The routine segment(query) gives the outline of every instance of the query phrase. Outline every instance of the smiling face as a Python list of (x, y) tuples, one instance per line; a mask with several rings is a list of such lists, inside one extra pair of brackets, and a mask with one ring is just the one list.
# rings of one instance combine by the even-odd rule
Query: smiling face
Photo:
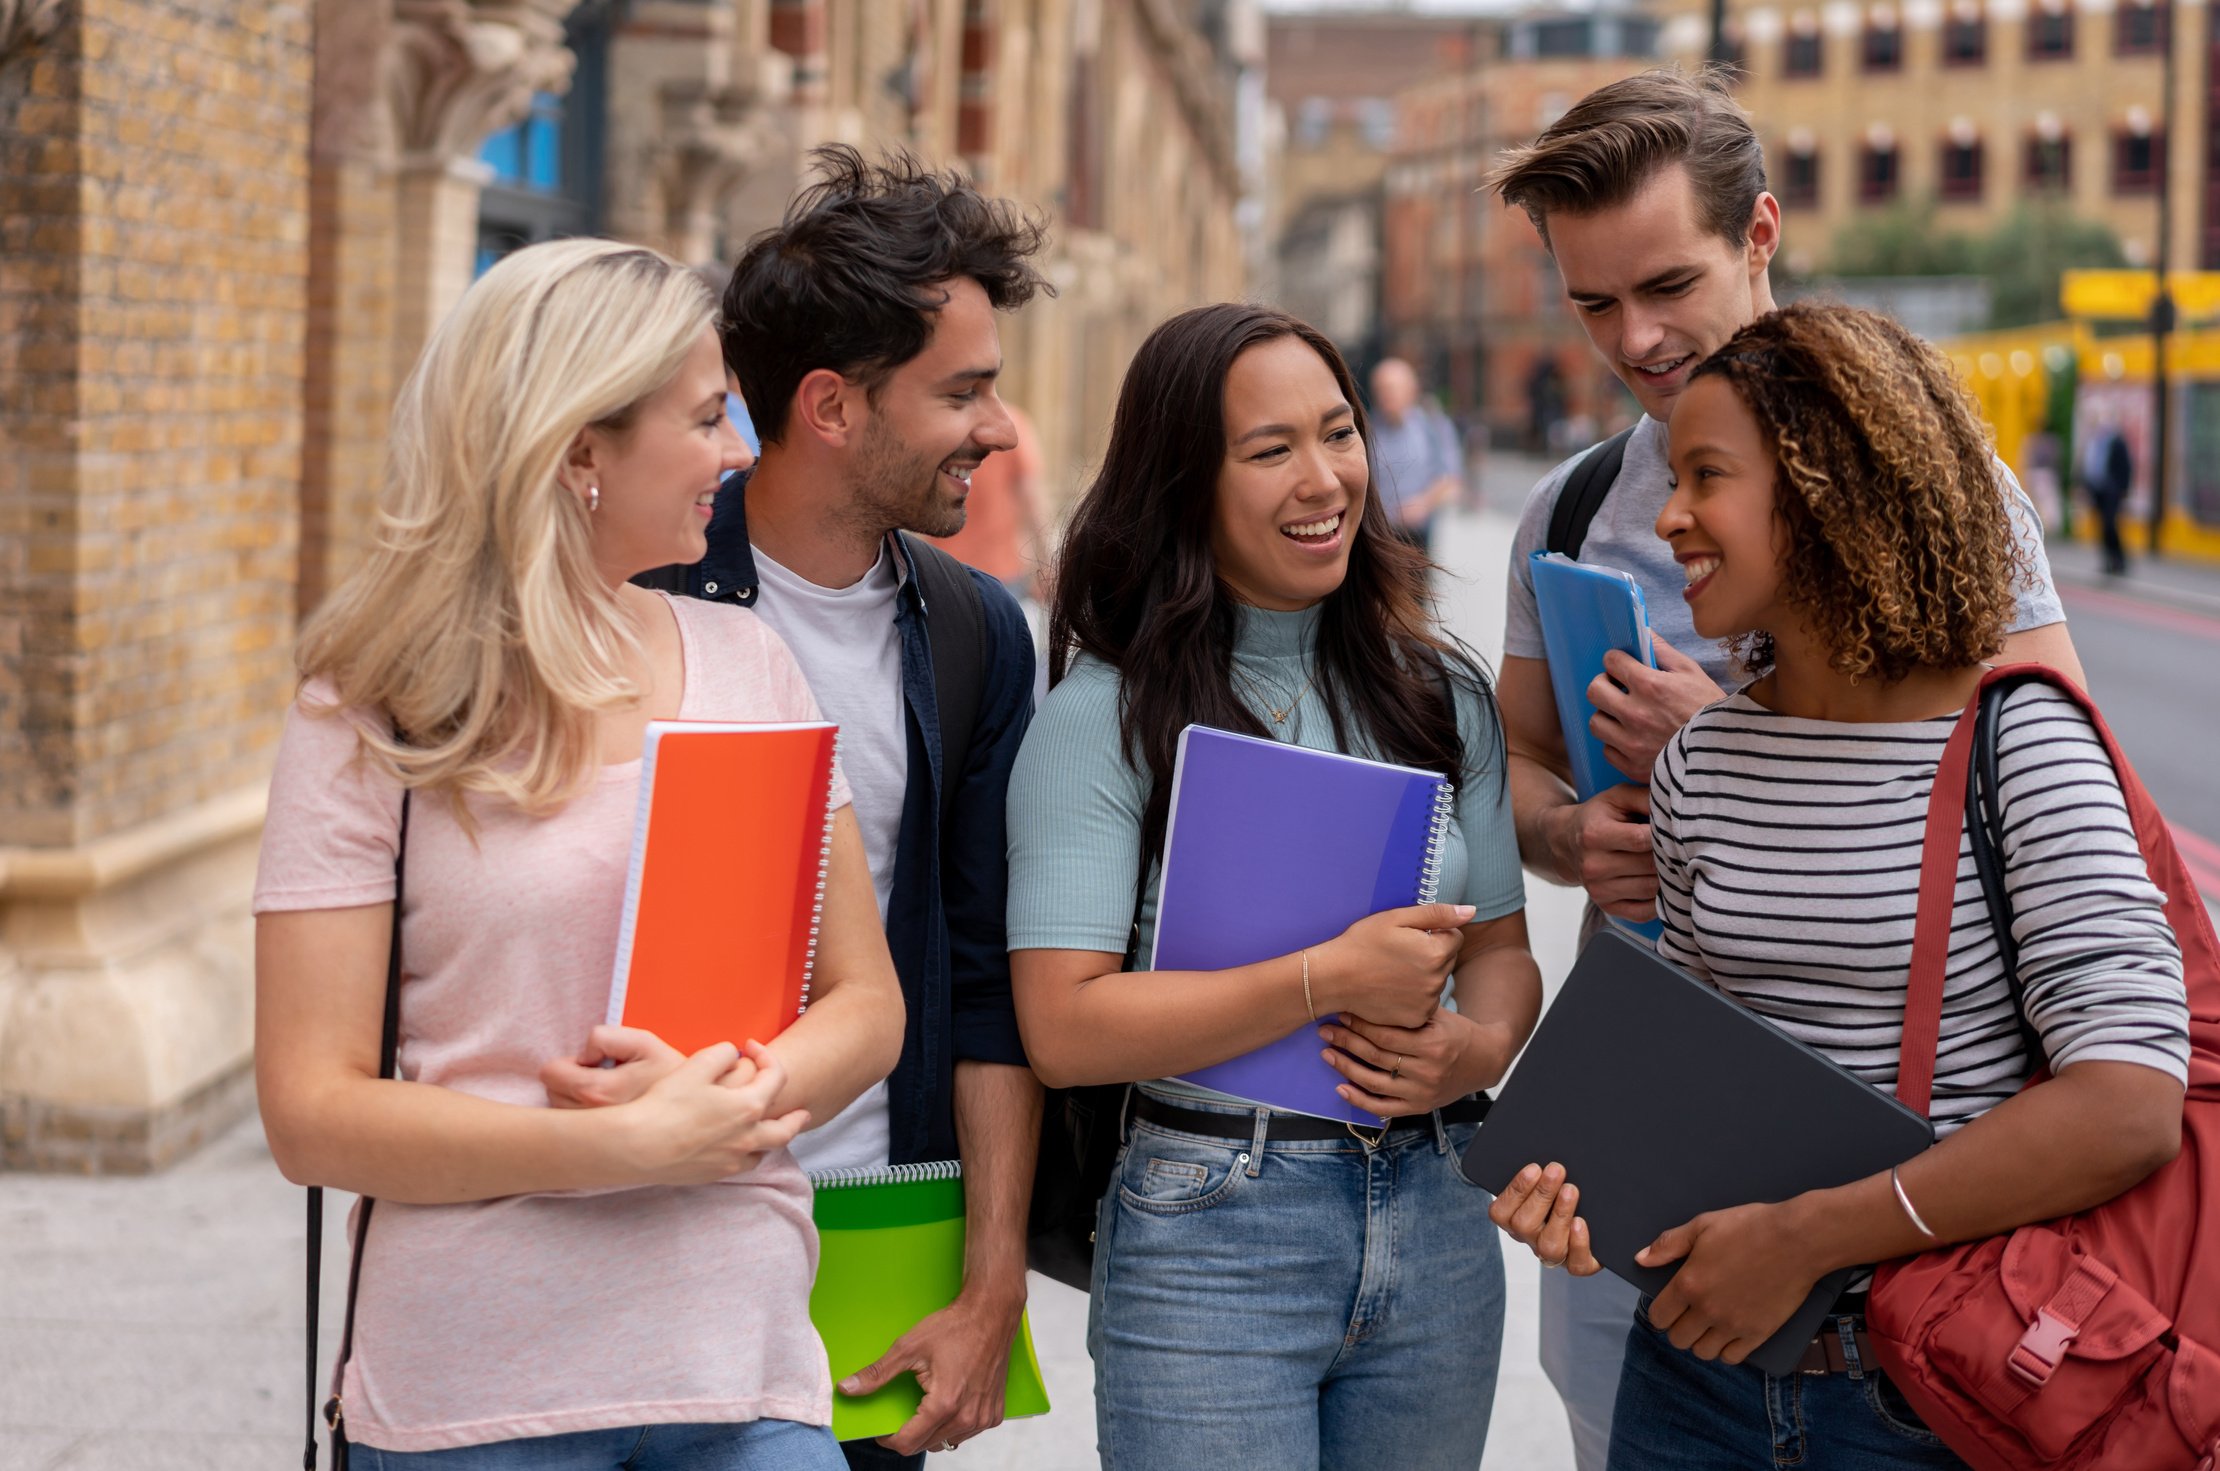
[(1668, 541), (1688, 580), (1684, 592), (1698, 634), (1718, 640), (1755, 630), (1778, 634), (1791, 623), (1782, 595), (1782, 570), (1789, 548), (1788, 532), (1776, 509), (1775, 455), (1753, 413), (1724, 377), (1707, 376), (1679, 393), (1670, 424), (1670, 462), (1675, 486), (1656, 524), (1657, 533)]
[(845, 473), (852, 515), (872, 537), (899, 528), (929, 536), (950, 536), (964, 527), (971, 474), (988, 454), (1016, 446), (1015, 425), (994, 389), (1002, 364), (994, 310), (982, 286), (968, 277), (942, 283), (949, 301), (934, 314), (932, 332), (922, 353), (892, 371), (872, 398)]
[(1695, 365), (1773, 305), (1765, 272), (1779, 241), (1779, 211), (1771, 195), (1760, 195), (1743, 245), (1737, 245), (1705, 226), (1687, 170), (1676, 164), (1661, 169), (1626, 203), (1582, 215), (1555, 211), (1548, 216), (1549, 243), (1574, 308), (1592, 343), (1652, 417), (1667, 420)]
[(587, 485), (599, 490), (598, 506), (590, 515), (594, 561), (614, 584), (656, 567), (699, 561), (706, 552), (706, 531), (714, 498), (723, 477), (754, 462), (725, 411), (726, 375), (716, 335), (705, 327), (675, 377), (640, 403), (623, 429), (586, 428), (574, 447), (564, 477), (568, 492), (585, 497)]
[(1278, 337), (1243, 351), (1230, 365), (1222, 395), (1226, 449), (1219, 469), (1211, 520), (1211, 546), (1218, 575), (1240, 600), (1261, 608), (1289, 611), (1312, 605), (1338, 589), (1346, 574), (1351, 540), (1357, 532), (1369, 485), (1368, 461), (1351, 406), (1325, 360), (1299, 337)]

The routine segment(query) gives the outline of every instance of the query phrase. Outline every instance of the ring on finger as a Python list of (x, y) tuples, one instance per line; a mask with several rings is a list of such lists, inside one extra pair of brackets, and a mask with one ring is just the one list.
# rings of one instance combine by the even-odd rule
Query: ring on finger
[(1395, 1061), (1390, 1071), (1390, 1079), (1399, 1079), (1402, 1067), (1406, 1059), (1402, 1054), (1394, 1054)]
[(1556, 1269), (1563, 1268), (1569, 1259), (1569, 1251), (1565, 1256), (1553, 1261), (1545, 1259), (1540, 1259), (1540, 1265), (1546, 1269)]
[(951, 1452), (957, 1448), (957, 1442), (950, 1440), (944, 1440), (932, 1448), (935, 1453)]

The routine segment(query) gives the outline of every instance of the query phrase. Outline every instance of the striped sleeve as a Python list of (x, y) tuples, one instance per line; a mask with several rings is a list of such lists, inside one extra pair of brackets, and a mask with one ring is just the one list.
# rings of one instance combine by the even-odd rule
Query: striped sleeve
[(2115, 771), (2089, 719), (2068, 697), (2047, 686), (2029, 686), (2013, 691), (2005, 700), (1998, 735), (1999, 787), (2007, 884), (2028, 1014), (2054, 1070), (2082, 1061), (2139, 1063), (2186, 1082), (2188, 1050), (2187, 1009), (2180, 948), (2140, 853)]
[(1650, 815), (1652, 848), (1659, 879), (1658, 914), (1663, 929), (1657, 947), (1663, 957), (1701, 977), (1708, 974), (1695, 938), (1690, 873), (1678, 836), (1678, 816), (1684, 796), (1682, 781), (1686, 761), (1685, 724), (1660, 754), (1652, 769), (1650, 788)]

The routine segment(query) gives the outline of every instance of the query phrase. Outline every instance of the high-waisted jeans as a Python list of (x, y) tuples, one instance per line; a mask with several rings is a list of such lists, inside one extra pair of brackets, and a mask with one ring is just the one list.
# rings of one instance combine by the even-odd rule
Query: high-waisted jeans
[[(1490, 1196), (1463, 1180), (1457, 1162), (1475, 1126), (1428, 1123), (1370, 1149), (1355, 1138), (1258, 1144), (1182, 1133), (1135, 1119), (1100, 1212), (1088, 1339), (1097, 1369), (1098, 1442), (1104, 1471), (1159, 1471), (1176, 1466), (1222, 1471), (1336, 1471), (1393, 1466), (1398, 1471), (1473, 1471), (1486, 1440), (1499, 1357), (1505, 1287), (1497, 1232), (1485, 1213)], [(1178, 1101), (1229, 1116), (1229, 1133), (1253, 1127), (1254, 1111)]]

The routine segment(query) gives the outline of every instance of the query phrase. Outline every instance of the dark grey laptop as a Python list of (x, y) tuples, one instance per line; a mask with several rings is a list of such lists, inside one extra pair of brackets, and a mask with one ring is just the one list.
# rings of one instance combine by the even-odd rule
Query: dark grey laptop
[[(1580, 1191), (1580, 1208), (1599, 1262), (1648, 1294), (1659, 1292), (1679, 1267), (1639, 1267), (1633, 1255), (1662, 1232), (1708, 1210), (1787, 1199), (1809, 1190), (1842, 1185), (1903, 1162), (1933, 1144), (1929, 1122), (1634, 940), (1607, 928), (1590, 940), (1461, 1161), (1468, 1180), (1499, 1192), (1526, 1163), (1561, 1162)], [(1849, 1268), (1821, 1280), (1795, 1316), (1747, 1360), (1770, 1373), (1789, 1374), (1851, 1275)]]

